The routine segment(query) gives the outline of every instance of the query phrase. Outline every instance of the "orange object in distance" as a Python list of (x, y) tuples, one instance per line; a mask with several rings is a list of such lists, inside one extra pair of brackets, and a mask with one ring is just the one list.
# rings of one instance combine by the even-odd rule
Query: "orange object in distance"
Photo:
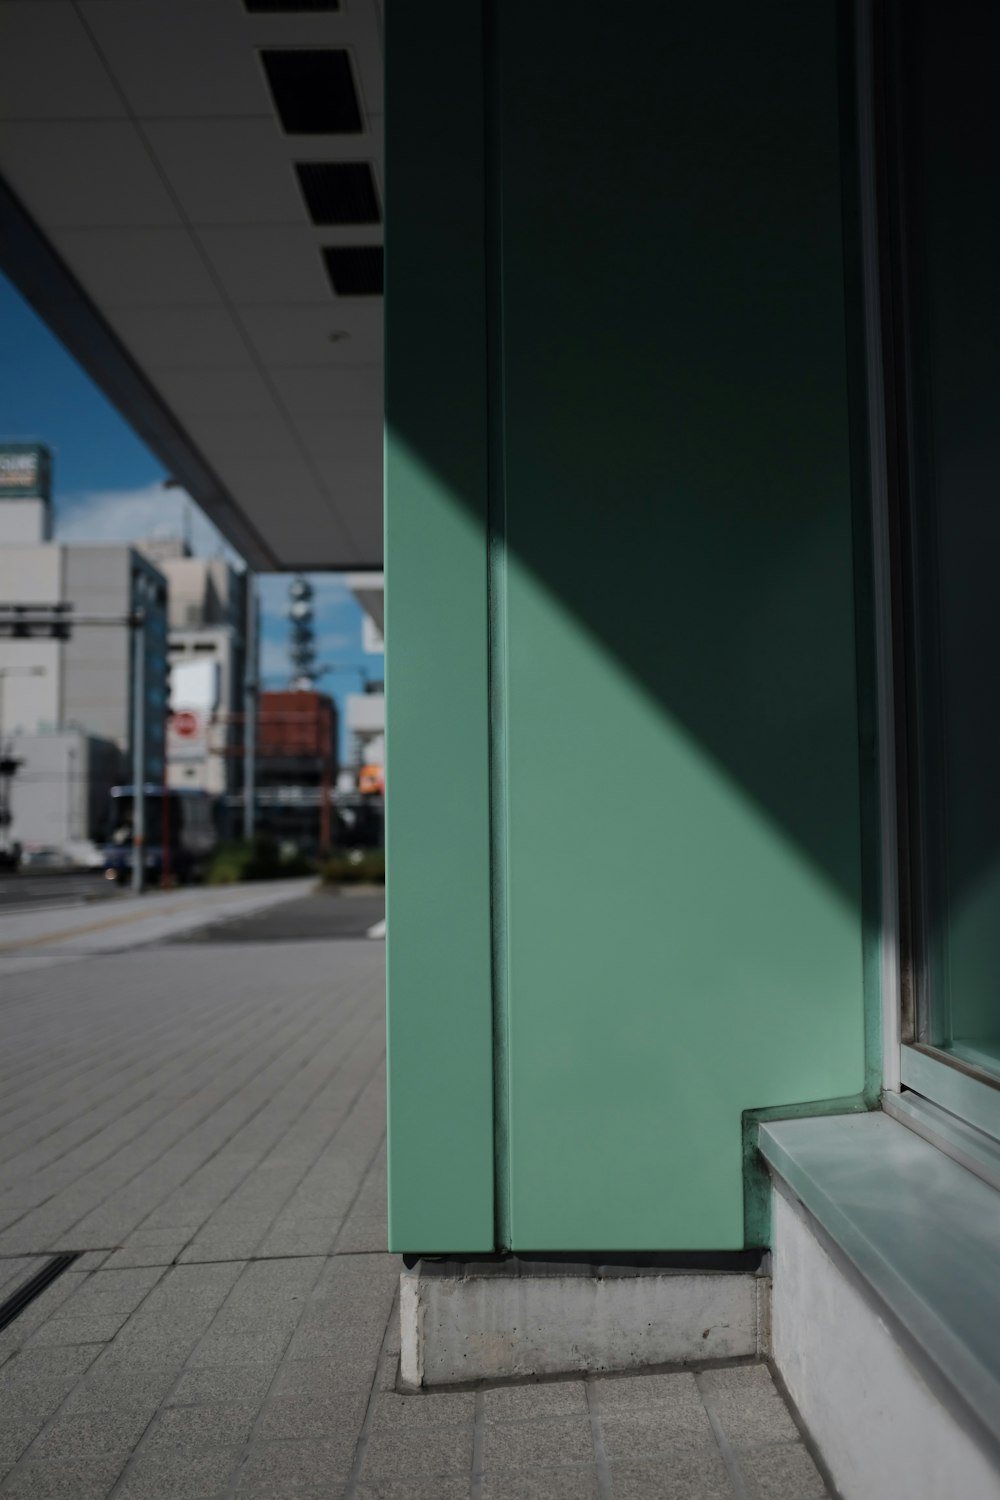
[(362, 794), (380, 794), (384, 792), (384, 767), (380, 765), (364, 765), (359, 769), (358, 778), (358, 791)]

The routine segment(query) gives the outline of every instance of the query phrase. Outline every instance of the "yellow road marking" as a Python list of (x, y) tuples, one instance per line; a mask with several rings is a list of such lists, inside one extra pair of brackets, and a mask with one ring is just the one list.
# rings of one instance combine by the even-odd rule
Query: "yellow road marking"
[(170, 907), (168, 911), (161, 913), (147, 911), (127, 913), (101, 921), (14, 941), (0, 943), (0, 952), (14, 951), (29, 947), (40, 946), (149, 918), (159, 915), (170, 915), (192, 909), (198, 902), (188, 902), (183, 904)]

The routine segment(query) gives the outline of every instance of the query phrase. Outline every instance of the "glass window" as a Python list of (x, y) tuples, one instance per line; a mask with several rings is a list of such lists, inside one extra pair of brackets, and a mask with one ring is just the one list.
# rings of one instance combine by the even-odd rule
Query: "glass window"
[(977, 0), (909, 0), (897, 9), (902, 241), (897, 293), (902, 292), (905, 424), (903, 550), (909, 643), (907, 693), (917, 1039), (1000, 1077), (1000, 149), (1000, 97), (995, 66), (1000, 50), (1000, 7)]

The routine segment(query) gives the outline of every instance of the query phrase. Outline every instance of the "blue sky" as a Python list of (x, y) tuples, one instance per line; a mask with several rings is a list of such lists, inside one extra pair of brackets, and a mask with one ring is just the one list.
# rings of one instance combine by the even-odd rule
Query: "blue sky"
[[(55, 534), (60, 539), (125, 541), (164, 532), (177, 534), (183, 526), (187, 505), (194, 550), (205, 555), (224, 549), (221, 536), (181, 492), (161, 489), (166, 472), (7, 280), (0, 275), (0, 441), (42, 440), (53, 450)], [(360, 607), (335, 574), (311, 575), (316, 592), (316, 630), (320, 664), (339, 669), (322, 678), (320, 686), (341, 702), (347, 693), (359, 691), (359, 674), (346, 668), (366, 664), (372, 677), (381, 678), (384, 658), (363, 652)], [(265, 687), (287, 687), (287, 621), (284, 615), (289, 578), (285, 575), (262, 575), (260, 582), (262, 605), (262, 673)]]

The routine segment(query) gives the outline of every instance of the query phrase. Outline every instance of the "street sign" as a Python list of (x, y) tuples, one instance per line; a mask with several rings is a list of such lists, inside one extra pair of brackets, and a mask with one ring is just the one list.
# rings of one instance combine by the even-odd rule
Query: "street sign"
[(199, 732), (200, 727), (198, 715), (190, 710), (179, 710), (172, 715), (171, 727), (174, 734), (181, 738), (186, 739), (195, 737)]

